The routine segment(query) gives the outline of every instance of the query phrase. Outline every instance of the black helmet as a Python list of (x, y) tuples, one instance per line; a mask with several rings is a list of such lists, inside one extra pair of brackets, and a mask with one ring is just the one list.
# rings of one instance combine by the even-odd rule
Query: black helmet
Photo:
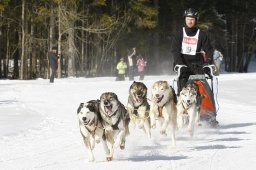
[(192, 8), (188, 8), (190, 9), (185, 10), (184, 15), (184, 17), (193, 17), (197, 19), (198, 19), (198, 11), (197, 11), (194, 9)]

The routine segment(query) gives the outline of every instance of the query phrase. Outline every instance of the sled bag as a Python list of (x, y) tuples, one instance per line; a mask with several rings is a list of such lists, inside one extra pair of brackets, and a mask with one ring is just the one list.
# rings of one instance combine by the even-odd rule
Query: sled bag
[(204, 115), (208, 115), (210, 113), (215, 113), (215, 106), (213, 94), (209, 85), (206, 80), (195, 80), (197, 81), (194, 81), (196, 85), (197, 84), (199, 91), (199, 93), (204, 96), (201, 101), (200, 115), (202, 116)]

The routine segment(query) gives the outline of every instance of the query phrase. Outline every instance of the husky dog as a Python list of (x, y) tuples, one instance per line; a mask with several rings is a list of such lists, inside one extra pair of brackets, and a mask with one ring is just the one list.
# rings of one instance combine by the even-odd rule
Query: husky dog
[(151, 131), (150, 122), (149, 111), (150, 107), (147, 101), (147, 88), (145, 84), (141, 82), (138, 82), (134, 81), (130, 87), (129, 90), (129, 95), (128, 99), (127, 110), (129, 114), (130, 118), (133, 123), (133, 124), (135, 128), (137, 123), (138, 125), (138, 127), (143, 130), (147, 134), (150, 139), (151, 135)]
[(81, 103), (78, 109), (77, 108), (77, 113), (79, 121), (80, 132), (83, 138), (84, 143), (87, 149), (88, 149), (89, 157), (89, 161), (93, 161), (95, 160), (94, 155), (92, 151), (94, 149), (95, 145), (95, 140), (97, 144), (98, 143), (103, 139), (103, 127), (100, 121), (99, 112), (99, 100), (92, 100), (85, 103)]
[(188, 82), (185, 87), (181, 90), (180, 95), (178, 98), (177, 110), (178, 110), (177, 116), (177, 120), (178, 128), (180, 129), (186, 126), (188, 127), (188, 130), (190, 134), (190, 136), (193, 136), (195, 123), (199, 121), (199, 111), (200, 107), (201, 99), (202, 98), (199, 92), (198, 88), (196, 84), (192, 82)]
[(105, 148), (105, 150), (107, 153), (107, 160), (110, 161), (113, 159), (113, 147), (123, 149), (125, 148), (125, 139), (126, 137), (129, 133), (129, 123), (130, 119), (126, 109), (125, 108), (123, 104), (119, 101), (117, 96), (115, 93), (111, 92), (105, 92), (107, 93), (103, 93), (100, 97), (100, 114), (102, 118), (103, 128), (104, 126), (105, 132), (105, 136), (107, 144)]
[(161, 126), (160, 133), (166, 135), (166, 131), (169, 124), (171, 126), (171, 130), (172, 146), (176, 145), (175, 133), (177, 122), (177, 107), (176, 109), (177, 98), (174, 89), (166, 82), (168, 81), (158, 81), (153, 84), (152, 91), (152, 95), (150, 107), (150, 111), (151, 127), (155, 128), (156, 124), (156, 120), (157, 118), (160, 122)]

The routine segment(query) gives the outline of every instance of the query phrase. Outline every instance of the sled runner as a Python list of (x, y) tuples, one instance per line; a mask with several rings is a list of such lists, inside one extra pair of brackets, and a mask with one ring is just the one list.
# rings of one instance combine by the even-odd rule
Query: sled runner
[[(207, 121), (211, 126), (215, 126), (219, 123), (216, 120), (216, 108), (214, 96), (213, 79), (213, 74), (215, 67), (214, 65), (207, 65), (202, 68), (196, 67), (192, 69), (196, 69), (196, 74), (192, 75), (189, 76), (187, 83), (191, 82), (191, 81), (195, 83), (198, 87), (199, 93), (201, 97), (201, 102), (199, 110), (200, 120), (203, 121)], [(178, 88), (179, 84), (178, 82), (181, 74), (181, 69), (188, 66), (182, 65), (176, 65), (174, 69), (177, 74), (177, 77), (175, 81), (177, 82), (176, 89), (177, 94), (179, 93), (177, 89), (182, 89)]]

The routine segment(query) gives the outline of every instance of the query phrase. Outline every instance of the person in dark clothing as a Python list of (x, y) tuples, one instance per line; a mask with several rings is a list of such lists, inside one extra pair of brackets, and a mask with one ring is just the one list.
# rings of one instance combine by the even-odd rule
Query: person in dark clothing
[(48, 52), (48, 58), (50, 65), (51, 69), (50, 82), (51, 83), (53, 83), (54, 82), (54, 78), (56, 74), (56, 72), (58, 68), (58, 57), (56, 48), (53, 48), (52, 50)]
[(128, 63), (128, 72), (129, 80), (134, 80), (134, 67), (136, 63), (135, 62), (136, 48), (134, 48), (136, 47), (132, 48), (132, 50), (129, 50), (128, 53), (128, 59), (127, 57)]
[[(180, 30), (177, 33), (174, 37), (172, 44), (172, 53), (174, 57), (174, 65), (183, 65), (185, 66), (180, 68), (180, 74), (177, 83), (178, 91), (177, 96), (188, 81), (190, 75), (203, 74), (208, 74), (210, 77), (210, 69), (207, 67), (203, 67), (207, 65), (213, 64), (213, 54), (214, 50), (206, 33), (201, 30), (197, 27), (198, 17), (198, 12), (194, 9), (190, 8), (184, 11), (185, 26)], [(213, 115), (207, 120), (211, 126), (215, 126), (219, 123), (216, 119), (216, 112), (210, 114)]]
[[(185, 27), (184, 27), (177, 32), (173, 39), (172, 46), (172, 53), (174, 57), (174, 65), (184, 65), (188, 67), (182, 67), (180, 76), (178, 82), (178, 94), (184, 86), (188, 80), (189, 76), (195, 74), (202, 74), (205, 70), (202, 69), (204, 65), (212, 64), (213, 60), (213, 52), (214, 50), (210, 43), (210, 41), (206, 33), (201, 30), (197, 27), (198, 17), (198, 12), (190, 7), (189, 9), (184, 12), (185, 23)], [(206, 53), (204, 56), (202, 52)]]

